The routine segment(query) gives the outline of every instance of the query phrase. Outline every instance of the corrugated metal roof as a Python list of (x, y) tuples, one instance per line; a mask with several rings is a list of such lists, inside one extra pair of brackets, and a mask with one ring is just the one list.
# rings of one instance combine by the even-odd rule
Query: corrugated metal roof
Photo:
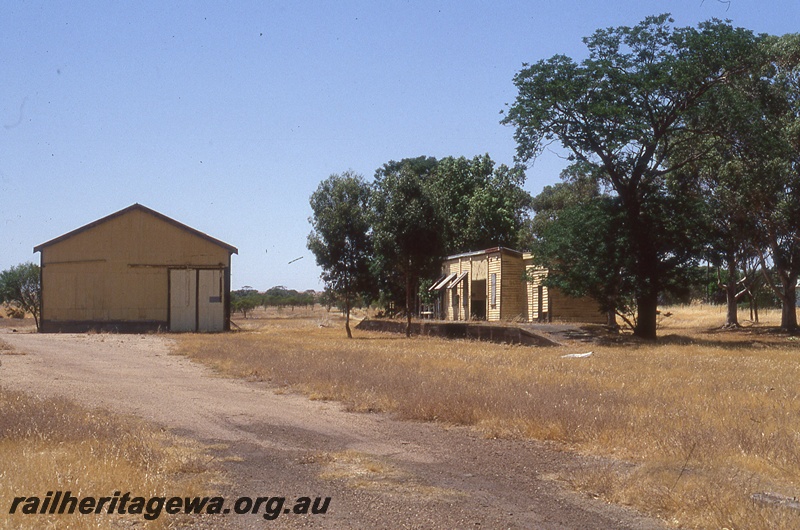
[(512, 249), (505, 247), (494, 247), (488, 249), (457, 254), (455, 255), (447, 256), (444, 260), (449, 260), (461, 258), (466, 257), (472, 257), (482, 255), (495, 253), (499, 252), (502, 253), (506, 253), (516, 255), (522, 257), (522, 252)]

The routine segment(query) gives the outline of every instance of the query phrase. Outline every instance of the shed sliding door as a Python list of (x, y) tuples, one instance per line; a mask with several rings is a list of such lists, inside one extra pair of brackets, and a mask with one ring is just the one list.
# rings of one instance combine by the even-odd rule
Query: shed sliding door
[(224, 327), (224, 275), (222, 269), (171, 269), (169, 279), (170, 301), (170, 331), (222, 331)]
[(202, 331), (219, 332), (224, 330), (224, 278), (222, 270), (199, 270), (198, 281), (198, 330)]

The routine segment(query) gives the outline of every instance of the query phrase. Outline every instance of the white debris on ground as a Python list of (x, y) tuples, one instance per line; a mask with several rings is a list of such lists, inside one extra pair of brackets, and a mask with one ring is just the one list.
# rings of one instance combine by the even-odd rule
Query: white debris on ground
[(560, 357), (565, 358), (584, 358), (589, 357), (594, 353), (590, 351), (590, 352), (578, 354), (569, 354), (563, 355)]

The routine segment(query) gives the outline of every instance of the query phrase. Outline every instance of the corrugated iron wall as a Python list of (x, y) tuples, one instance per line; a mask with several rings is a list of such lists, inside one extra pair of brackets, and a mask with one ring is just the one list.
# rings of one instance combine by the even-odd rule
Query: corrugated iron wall
[(226, 249), (142, 211), (134, 210), (41, 249), (43, 302), (43, 322), (147, 322), (168, 324), (170, 308), (169, 285), (169, 269), (174, 268), (217, 269), (214, 281), (217, 286), (230, 264), (230, 252)]

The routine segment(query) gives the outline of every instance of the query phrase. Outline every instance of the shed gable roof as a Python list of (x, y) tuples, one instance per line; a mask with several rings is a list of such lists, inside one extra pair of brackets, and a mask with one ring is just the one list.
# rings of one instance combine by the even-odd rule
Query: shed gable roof
[(140, 211), (150, 215), (158, 219), (225, 249), (229, 252), (238, 254), (238, 249), (235, 247), (175, 220), (163, 214), (137, 203), (78, 228), (34, 247), (34, 252), (38, 252), (47, 247), (63, 241), (114, 219), (135, 211)]

